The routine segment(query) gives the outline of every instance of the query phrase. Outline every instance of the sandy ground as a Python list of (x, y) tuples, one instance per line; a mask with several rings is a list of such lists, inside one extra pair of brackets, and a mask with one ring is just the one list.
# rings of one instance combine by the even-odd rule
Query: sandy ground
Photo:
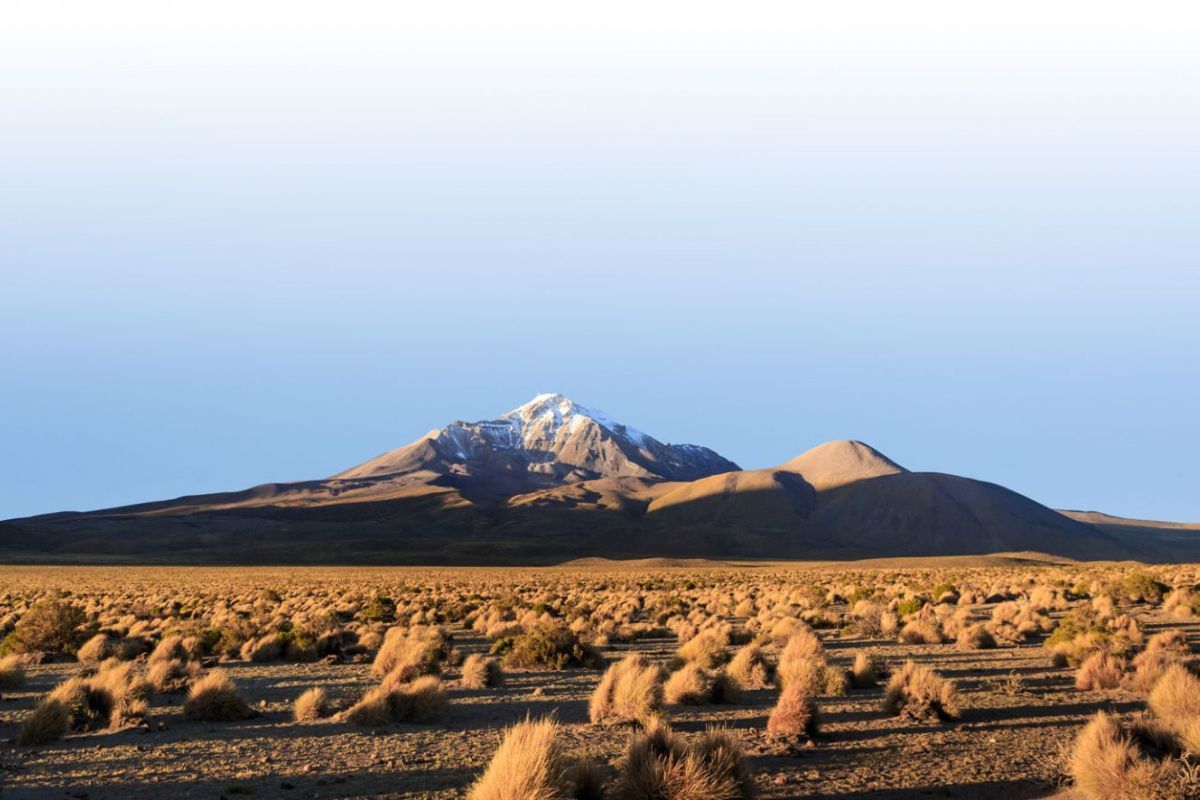
[[(373, 683), (366, 664), (233, 664), (227, 666), (247, 698), (261, 709), (258, 718), (241, 723), (208, 724), (185, 721), (181, 714), (182, 696), (156, 697), (146, 728), (73, 736), (42, 749), (18, 748), (13, 743), (19, 718), (42, 693), (79, 668), (75, 664), (34, 666), (24, 690), (4, 693), (0, 709), (0, 796), (7, 800), (30, 798), (255, 798), (460, 798), (489, 760), (504, 726), (532, 715), (554, 714), (562, 724), (569, 749), (615, 764), (628, 741), (628, 731), (599, 729), (587, 723), (586, 702), (601, 673), (594, 670), (512, 672), (502, 689), (466, 690), (456, 687), (456, 671), (446, 673), (452, 702), (446, 719), (433, 726), (397, 725), (375, 731), (331, 722), (299, 724), (290, 719), (291, 702), (306, 688), (323, 685), (340, 705), (347, 705)], [(894, 664), (908, 657), (930, 665), (957, 683), (965, 706), (960, 722), (942, 725), (903, 724), (879, 711), (882, 689), (856, 690), (846, 696), (821, 698), (822, 732), (813, 746), (789, 753), (763, 736), (775, 691), (749, 691), (737, 706), (668, 707), (671, 724), (686, 735), (716, 724), (731, 727), (746, 748), (762, 798), (1036, 798), (1059, 793), (1063, 749), (1090, 715), (1099, 709), (1134, 710), (1143, 706), (1138, 696), (1121, 692), (1090, 693), (1074, 690), (1072, 671), (1052, 667), (1045, 651), (1036, 644), (987, 651), (959, 652), (950, 645), (900, 645), (890, 642), (827, 638), (826, 647), (835, 662), (848, 666), (857, 650), (867, 648)], [(665, 661), (676, 644), (664, 638), (606, 650), (611, 661), (636, 648)], [(487, 642), (475, 634), (458, 632), (455, 645), (466, 652), (483, 650)], [(1169, 627), (1183, 628), (1196, 642), (1198, 626), (1143, 619), (1147, 634)]]

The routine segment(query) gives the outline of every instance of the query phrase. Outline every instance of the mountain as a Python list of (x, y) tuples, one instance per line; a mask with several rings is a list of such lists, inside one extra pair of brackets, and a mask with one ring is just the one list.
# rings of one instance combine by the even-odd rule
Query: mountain
[(0, 522), (0, 560), (217, 563), (551, 563), (582, 557), (653, 558), (847, 559), (1034, 551), (1079, 559), (1200, 560), (1200, 529), (1073, 512), (1059, 513), (998, 485), (952, 475), (910, 471), (863, 442), (833, 440), (771, 468), (745, 470), (706, 447), (665, 443), (558, 394), (544, 394), (494, 420), (453, 423), (328, 478), (301, 482), (265, 484), (241, 491), (193, 496), (85, 513), (68, 512)]

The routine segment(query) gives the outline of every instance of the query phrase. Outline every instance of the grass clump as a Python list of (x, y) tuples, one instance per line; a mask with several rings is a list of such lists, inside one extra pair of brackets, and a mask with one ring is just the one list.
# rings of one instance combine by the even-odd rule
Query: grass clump
[(507, 729), (498, 748), (485, 771), (468, 790), (467, 800), (567, 800), (574, 797), (583, 800), (601, 797), (602, 777), (592, 765), (584, 763), (572, 764), (565, 756), (557, 740), (558, 726), (552, 719), (527, 720)]
[(326, 691), (320, 687), (312, 687), (301, 694), (294, 703), (293, 715), (296, 722), (310, 722), (319, 720), (329, 714), (329, 703)]
[(498, 660), (478, 654), (472, 654), (462, 663), (460, 685), (464, 688), (473, 689), (496, 688), (504, 685), (504, 672)]
[(660, 713), (664, 697), (661, 669), (649, 662), (644, 655), (635, 653), (629, 655), (606, 670), (589, 701), (589, 718), (592, 723), (602, 725), (645, 724)]
[(710, 730), (694, 745), (688, 746), (665, 723), (655, 722), (633, 738), (622, 763), (618, 796), (624, 800), (746, 800), (753, 797), (753, 784), (741, 750), (733, 739), (724, 731)]
[(885, 689), (883, 708), (886, 713), (913, 721), (947, 721), (959, 717), (958, 698), (953, 682), (946, 680), (927, 667), (919, 665), (910, 660), (897, 672), (893, 674)]
[(245, 720), (254, 717), (255, 713), (240, 695), (234, 682), (225, 670), (215, 669), (202, 677), (193, 684), (188, 694), (183, 707), (184, 717), (196, 721), (212, 722)]

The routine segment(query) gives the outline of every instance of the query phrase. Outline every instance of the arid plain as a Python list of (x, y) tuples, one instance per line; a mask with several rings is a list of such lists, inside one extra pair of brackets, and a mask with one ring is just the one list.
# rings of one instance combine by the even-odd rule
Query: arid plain
[(537, 569), (6, 567), (0, 605), (4, 653), (0, 666), (0, 790), (5, 798), (297, 797), (566, 798), (1004, 797), (1196, 797), (1200, 682), (1191, 671), (1200, 629), (1200, 567), (1054, 563), (1014, 556), (834, 565), (644, 562)]

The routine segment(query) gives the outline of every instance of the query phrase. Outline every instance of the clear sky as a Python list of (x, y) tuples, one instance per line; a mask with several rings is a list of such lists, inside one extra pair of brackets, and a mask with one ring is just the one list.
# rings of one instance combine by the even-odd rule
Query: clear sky
[(146, 2), (9, 0), (0, 17), (0, 518), (326, 476), (455, 419), (491, 418), (543, 391), (560, 391), (666, 441), (705, 443), (744, 466), (771, 466), (829, 438), (862, 438), (909, 468), (947, 471), (1002, 483), (1050, 505), (1166, 519), (1200, 520), (1200, 19), (1194, 2), (643, 2)]

